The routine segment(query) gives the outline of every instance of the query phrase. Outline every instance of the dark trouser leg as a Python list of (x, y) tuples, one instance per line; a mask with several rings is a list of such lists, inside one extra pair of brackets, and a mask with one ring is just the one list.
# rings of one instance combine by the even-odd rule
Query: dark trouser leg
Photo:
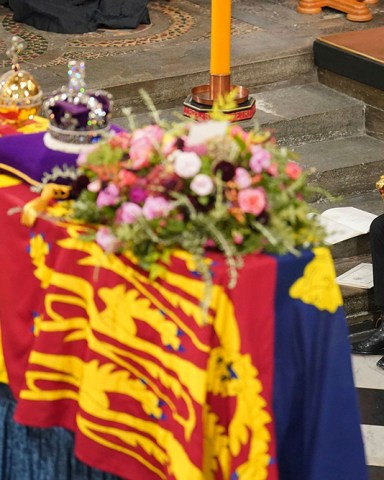
[[(370, 237), (373, 269), (374, 285), (374, 298), (375, 304), (383, 316), (384, 312), (384, 214), (376, 218), (372, 223), (370, 229)], [(365, 340), (353, 345), (352, 350), (353, 353), (362, 354), (384, 354), (384, 322), (382, 322), (379, 328)], [(384, 366), (384, 357), (377, 363), (382, 369)], [(379, 363), (383, 360), (383, 366)]]

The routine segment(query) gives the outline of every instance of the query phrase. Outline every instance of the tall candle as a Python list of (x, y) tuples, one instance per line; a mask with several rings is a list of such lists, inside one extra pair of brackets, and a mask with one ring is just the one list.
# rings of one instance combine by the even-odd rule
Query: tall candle
[(211, 7), (211, 46), (210, 69), (210, 75), (230, 75), (230, 53), (231, 21), (231, 0), (212, 0)]

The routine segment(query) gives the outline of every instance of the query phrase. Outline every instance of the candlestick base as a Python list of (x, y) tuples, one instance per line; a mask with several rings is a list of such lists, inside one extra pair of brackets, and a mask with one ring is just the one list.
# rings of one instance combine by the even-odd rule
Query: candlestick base
[[(213, 101), (209, 104), (197, 102), (193, 94), (188, 96), (184, 102), (183, 115), (201, 121), (210, 119)], [(254, 116), (256, 109), (256, 103), (254, 98), (249, 98), (248, 95), (244, 98), (243, 97), (241, 103), (236, 102), (237, 106), (233, 109), (224, 111), (223, 113), (227, 113), (231, 115), (230, 122), (236, 122), (250, 119)], [(195, 87), (196, 88), (206, 87), (205, 86)], [(209, 89), (209, 85), (206, 86)]]

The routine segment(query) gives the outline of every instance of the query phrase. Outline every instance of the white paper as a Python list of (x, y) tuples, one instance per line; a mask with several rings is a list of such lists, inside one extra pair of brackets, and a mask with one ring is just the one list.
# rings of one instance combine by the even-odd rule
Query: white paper
[(373, 288), (373, 269), (371, 263), (361, 263), (348, 271), (341, 275), (336, 278), (337, 284), (341, 285), (348, 286), (365, 289)]
[(336, 208), (332, 208), (325, 211), (319, 216), (319, 221), (324, 227), (327, 233), (326, 242), (331, 245), (335, 244), (353, 237), (368, 233), (372, 222), (377, 216), (371, 213), (352, 207), (340, 207)]
[(195, 123), (191, 125), (189, 133), (187, 139), (187, 145), (192, 146), (201, 144), (212, 138), (220, 136), (224, 136), (229, 124), (227, 121), (212, 121), (205, 122)]

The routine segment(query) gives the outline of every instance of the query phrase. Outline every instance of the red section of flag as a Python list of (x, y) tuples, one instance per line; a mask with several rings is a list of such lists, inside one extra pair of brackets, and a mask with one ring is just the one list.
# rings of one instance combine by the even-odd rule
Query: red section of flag
[[(150, 284), (146, 275), (126, 258), (120, 257), (98, 268), (89, 263), (90, 254), (75, 242), (61, 243), (68, 238), (68, 230), (52, 222), (40, 219), (32, 229), (21, 226), (19, 214), (6, 215), (10, 208), (23, 205), (34, 196), (25, 185), (1, 189), (0, 216), (4, 233), (0, 238), (2, 272), (0, 278), (0, 297), (8, 300), (0, 303), (0, 314), (4, 353), (12, 390), (18, 401), (16, 420), (27, 425), (45, 427), (60, 425), (76, 432), (76, 454), (84, 462), (130, 480), (139, 478), (173, 480), (185, 479), (184, 468), (192, 479), (207, 471), (213, 480), (242, 478), (242, 469), (254, 468), (257, 462), (248, 462), (255, 455), (254, 440), (265, 442), (265, 453), (271, 457), (267, 480), (277, 479), (273, 422), (265, 420), (265, 414), (272, 418), (272, 398), (274, 323), (274, 294), (276, 279), (276, 264), (272, 256), (256, 255), (247, 257), (235, 289), (227, 290), (227, 267), (221, 255), (211, 254), (213, 283), (222, 287), (214, 292), (210, 313), (215, 320), (205, 323), (199, 314), (196, 273), (187, 267), (183, 259), (175, 258), (165, 279)], [(232, 439), (224, 457), (215, 451), (228, 436)], [(266, 430), (272, 439), (266, 443)]]

